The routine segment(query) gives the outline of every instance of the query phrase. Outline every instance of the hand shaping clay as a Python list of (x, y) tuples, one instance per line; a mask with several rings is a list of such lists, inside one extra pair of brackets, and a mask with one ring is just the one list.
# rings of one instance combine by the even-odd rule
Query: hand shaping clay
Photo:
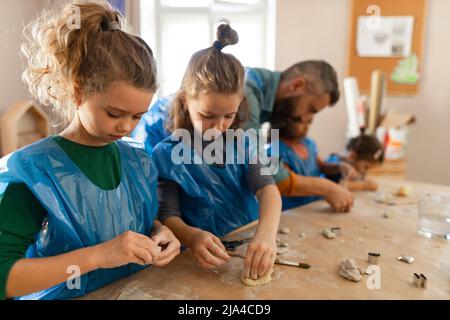
[(272, 280), (271, 273), (272, 275), (273, 269), (270, 270), (270, 271), (263, 276), (258, 278), (259, 279), (254, 280), (250, 278), (248, 279), (243, 279), (245, 278), (241, 277), (241, 280), (244, 285), (253, 287), (267, 284), (271, 282)]
[(284, 247), (288, 248), (289, 247), (288, 243), (281, 241), (280, 240), (279, 244), (276, 244), (280, 247)]

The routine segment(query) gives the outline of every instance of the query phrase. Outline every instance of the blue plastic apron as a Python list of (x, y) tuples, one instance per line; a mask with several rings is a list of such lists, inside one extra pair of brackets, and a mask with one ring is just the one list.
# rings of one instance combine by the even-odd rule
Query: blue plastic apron
[[(317, 159), (318, 155), (316, 145), (312, 139), (304, 138), (302, 142), (308, 151), (308, 159), (302, 159), (287, 145), (281, 140), (279, 141), (280, 156), (284, 163), (294, 172), (299, 175), (306, 176), (317, 177), (321, 176), (320, 170), (317, 164)], [(301, 197), (282, 197), (283, 204), (282, 208), (285, 210), (304, 205), (323, 198), (316, 196), (303, 196)]]
[[(22, 182), (30, 189), (47, 211), (47, 217), (42, 229), (36, 237), (36, 242), (27, 249), (26, 258), (48, 257), (99, 244), (111, 239), (129, 230), (143, 234), (149, 234), (157, 213), (158, 205), (156, 196), (157, 172), (151, 159), (137, 143), (117, 140), (122, 170), (121, 181), (118, 187), (112, 190), (102, 190), (88, 179), (54, 140), (50, 137), (34, 143), (0, 159), (0, 192), (4, 192), (9, 183)], [(66, 299), (80, 296), (143, 268), (135, 263), (116, 268), (96, 270), (81, 276), (81, 285), (79, 289), (69, 289), (65, 282), (45, 290), (21, 297), (19, 299)]]
[[(342, 161), (341, 157), (337, 154), (333, 153), (327, 158), (326, 158), (325, 162), (332, 164), (340, 165), (342, 162)], [(326, 178), (336, 183), (339, 183), (342, 178), (342, 174), (340, 173), (332, 175), (326, 175)]]
[(174, 97), (173, 95), (166, 98), (162, 98), (157, 100), (143, 116), (134, 130), (131, 135), (135, 139), (143, 143), (144, 143), (146, 151), (151, 155), (154, 147), (160, 142), (170, 135), (165, 126), (169, 117), (169, 112), (172, 101)]
[[(180, 187), (180, 207), (183, 220), (189, 225), (208, 231), (220, 237), (243, 225), (258, 219), (258, 213), (259, 206), (255, 196), (249, 188), (246, 179), (248, 167), (248, 158), (244, 164), (237, 164), (238, 151), (235, 145), (231, 144), (234, 149), (235, 160), (233, 164), (226, 164), (222, 167), (205, 164), (174, 164), (171, 157), (172, 151), (177, 144), (185, 142), (171, 141), (171, 135), (154, 148), (153, 159), (158, 169), (159, 176), (165, 179), (175, 181)], [(199, 155), (194, 149), (190, 147), (191, 159)], [(231, 152), (229, 144), (226, 152)]]

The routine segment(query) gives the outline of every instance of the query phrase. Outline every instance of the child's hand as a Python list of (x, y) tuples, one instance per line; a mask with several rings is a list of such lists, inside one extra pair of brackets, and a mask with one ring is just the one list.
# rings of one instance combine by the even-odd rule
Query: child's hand
[(274, 264), (276, 257), (276, 239), (272, 236), (265, 233), (257, 233), (248, 247), (244, 262), (243, 277), (247, 279), (251, 278), (255, 280), (270, 271)]
[(158, 266), (163, 266), (167, 264), (177, 256), (180, 252), (180, 247), (181, 245), (179, 241), (175, 236), (170, 229), (163, 225), (162, 224), (152, 236), (151, 238), (155, 244), (162, 248), (162, 251), (155, 257), (153, 261), (153, 265)]
[(192, 239), (189, 243), (194, 257), (197, 261), (200, 266), (208, 269), (220, 266), (224, 264), (230, 260), (230, 256), (228, 255), (224, 246), (219, 238), (207, 231), (200, 230), (192, 236)]
[(350, 211), (350, 210), (353, 205), (353, 197), (351, 193), (337, 184), (333, 183), (329, 189), (325, 196), (325, 200), (330, 204), (334, 212), (346, 212)]
[(372, 191), (376, 191), (378, 188), (378, 184), (374, 181), (370, 179), (365, 179), (364, 181), (363, 179), (364, 186), (364, 190)]
[(128, 231), (108, 241), (93, 247), (96, 264), (97, 268), (113, 268), (122, 266), (130, 263), (134, 263), (142, 265), (148, 265), (153, 263), (156, 256), (160, 253), (161, 249), (152, 239), (144, 235), (132, 231)]
[(355, 168), (351, 165), (345, 162), (342, 162), (339, 166), (342, 177), (342, 179), (347, 180), (356, 180), (360, 178), (360, 175)]

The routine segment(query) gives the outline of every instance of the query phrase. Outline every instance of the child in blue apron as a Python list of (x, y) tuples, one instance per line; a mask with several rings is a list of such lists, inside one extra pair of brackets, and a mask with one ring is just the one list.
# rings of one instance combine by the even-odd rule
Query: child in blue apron
[[(354, 169), (349, 165), (345, 163), (337, 165), (335, 164), (329, 164), (321, 160), (318, 154), (317, 146), (313, 139), (306, 136), (313, 119), (312, 115), (299, 116), (296, 109), (287, 105), (282, 108), (284, 114), (280, 115), (275, 113), (272, 119), (272, 129), (278, 129), (280, 138), (279, 145), (279, 155), (287, 169), (294, 172), (295, 174), (303, 176), (306, 183), (314, 184), (318, 190), (331, 190), (330, 195), (336, 198), (338, 204), (340, 198), (346, 199), (349, 195), (349, 192), (334, 182), (324, 178), (327, 173), (335, 173), (346, 172), (347, 175), (352, 176), (356, 174)], [(317, 200), (323, 199), (320, 194), (305, 194), (304, 196), (294, 197), (283, 197), (283, 210), (305, 205)], [(343, 205), (338, 212), (345, 212), (351, 209), (345, 206), (346, 201), (342, 201)]]
[[(366, 178), (367, 171), (382, 164), (384, 157), (383, 147), (379, 140), (374, 136), (365, 134), (362, 130), (361, 134), (357, 137), (350, 139), (347, 144), (346, 151), (342, 154), (332, 154), (326, 159), (326, 163), (338, 165), (346, 163), (355, 168), (358, 175), (353, 179), (349, 179), (346, 184), (349, 190), (356, 191), (362, 190), (375, 191), (378, 189), (378, 184), (373, 180)], [(336, 174), (330, 175), (327, 177), (337, 182), (344, 180), (343, 179), (342, 174)]]
[[(0, 298), (41, 299), (66, 299), (80, 296), (139, 270), (150, 264), (160, 266), (167, 264), (179, 253), (180, 243), (169, 229), (155, 220), (158, 206), (156, 193), (157, 181), (157, 170), (152, 160), (140, 145), (124, 137), (133, 129), (147, 108), (156, 89), (155, 64), (151, 49), (139, 38), (123, 31), (121, 15), (109, 6), (90, 3), (78, 3), (76, 10), (70, 5), (60, 12), (48, 12), (29, 25), (33, 33), (28, 36), (23, 48), (28, 64), (23, 76), (34, 97), (45, 104), (52, 104), (57, 111), (72, 111), (71, 123), (59, 134), (36, 142), (2, 158), (0, 164)], [(72, 13), (80, 12), (80, 27), (68, 26)]]
[[(182, 244), (191, 249), (194, 257), (201, 267), (214, 268), (228, 262), (230, 258), (219, 238), (237, 228), (259, 219), (254, 237), (248, 247), (244, 260), (243, 277), (256, 279), (270, 272), (276, 258), (276, 239), (281, 209), (281, 198), (270, 172), (265, 173), (263, 165), (258, 161), (251, 162), (252, 156), (241, 157), (241, 163), (238, 156), (252, 148), (246, 141), (238, 148), (235, 139), (227, 139), (214, 153), (214, 162), (202, 158), (211, 146), (217, 147), (228, 129), (238, 129), (247, 118), (247, 106), (244, 96), (244, 68), (234, 56), (221, 52), (225, 46), (237, 43), (238, 39), (237, 33), (226, 23), (222, 23), (217, 29), (217, 39), (211, 47), (197, 52), (191, 57), (180, 88), (173, 101), (169, 116), (172, 134), (156, 146), (153, 151), (153, 157), (159, 173), (160, 208), (158, 218), (173, 231)], [(215, 133), (213, 142), (205, 137), (211, 133)]]

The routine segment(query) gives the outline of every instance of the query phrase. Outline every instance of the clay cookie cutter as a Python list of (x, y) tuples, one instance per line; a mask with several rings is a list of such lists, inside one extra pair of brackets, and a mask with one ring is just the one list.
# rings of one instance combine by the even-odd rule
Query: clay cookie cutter
[(333, 232), (336, 236), (340, 236), (341, 234), (341, 228), (339, 227), (333, 227), (329, 229), (332, 231), (330, 232)]
[(374, 265), (378, 264), (378, 260), (381, 255), (382, 254), (370, 252), (368, 254), (368, 261), (370, 264), (374, 264)]
[(426, 278), (424, 274), (420, 274), (414, 273), (413, 278), (413, 283), (416, 287), (421, 288), (427, 288), (428, 283), (428, 279)]

